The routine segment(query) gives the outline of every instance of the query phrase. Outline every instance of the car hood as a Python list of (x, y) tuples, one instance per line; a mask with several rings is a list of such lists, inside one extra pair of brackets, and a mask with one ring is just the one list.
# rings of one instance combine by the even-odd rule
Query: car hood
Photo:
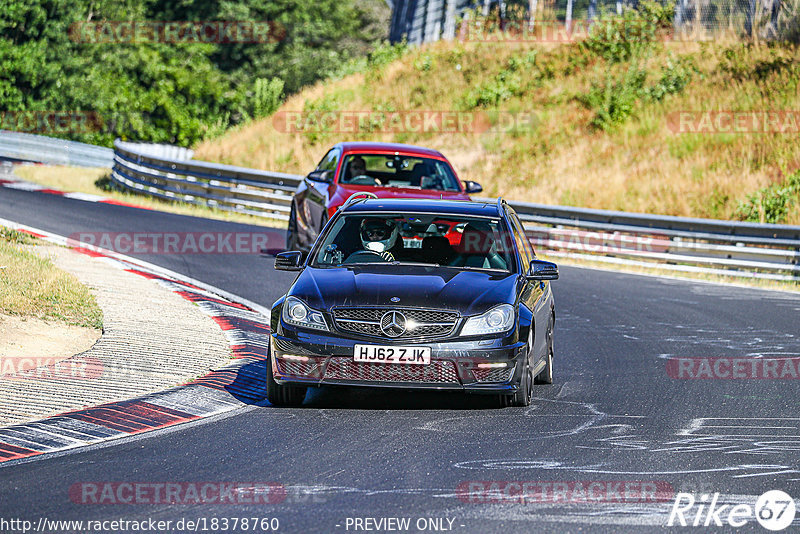
[[(302, 299), (315, 309), (327, 310), (334, 306), (387, 306), (436, 308), (456, 310), (463, 315), (479, 314), (500, 303), (515, 303), (519, 277), (515, 274), (492, 272), (470, 271), (430, 266), (400, 266), (387, 264), (330, 268), (306, 268), (294, 283), (289, 294)], [(391, 302), (392, 297), (399, 298), (399, 302)]]

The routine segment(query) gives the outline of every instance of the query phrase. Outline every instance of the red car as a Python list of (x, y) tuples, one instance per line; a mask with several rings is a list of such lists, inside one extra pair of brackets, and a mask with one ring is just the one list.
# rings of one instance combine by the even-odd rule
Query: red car
[[(310, 248), (331, 216), (355, 192), (370, 192), (381, 198), (422, 198), (460, 200), (470, 200), (469, 194), (483, 191), (478, 183), (470, 181), (461, 182), (447, 159), (439, 151), (410, 145), (386, 143), (345, 142), (337, 144), (329, 150), (316, 167), (297, 188), (292, 202), (287, 234), (286, 246), (288, 250), (306, 250)], [(406, 243), (413, 247), (416, 243)]]

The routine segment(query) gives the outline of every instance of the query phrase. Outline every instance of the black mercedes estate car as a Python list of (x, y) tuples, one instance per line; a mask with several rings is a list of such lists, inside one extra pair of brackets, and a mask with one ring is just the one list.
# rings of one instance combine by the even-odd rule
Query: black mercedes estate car
[(553, 383), (553, 357), (554, 301), (549, 281), (559, 278), (556, 264), (536, 259), (516, 212), (504, 201), (489, 202), (413, 199), (377, 199), (368, 194), (355, 194), (333, 215), (306, 257), (299, 251), (287, 251), (276, 255), (275, 269), (300, 271), (285, 296), (276, 301), (272, 307), (267, 388), (268, 400), (274, 405), (301, 405), (309, 386), (383, 387), (461, 391), (499, 396), (502, 406), (528, 406), (534, 383)]

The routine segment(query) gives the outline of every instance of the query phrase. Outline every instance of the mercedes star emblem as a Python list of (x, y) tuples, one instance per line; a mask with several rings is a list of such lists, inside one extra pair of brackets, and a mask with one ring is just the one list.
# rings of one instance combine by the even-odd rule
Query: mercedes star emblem
[(391, 311), (384, 314), (381, 319), (380, 323), (382, 332), (390, 337), (400, 337), (406, 330), (406, 318), (402, 313), (395, 311)]

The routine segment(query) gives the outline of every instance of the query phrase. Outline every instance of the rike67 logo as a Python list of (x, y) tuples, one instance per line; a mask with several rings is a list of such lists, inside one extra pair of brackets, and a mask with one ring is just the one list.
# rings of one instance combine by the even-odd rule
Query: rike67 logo
[(738, 528), (755, 518), (762, 527), (771, 531), (782, 531), (791, 525), (795, 517), (796, 511), (796, 504), (791, 496), (781, 490), (772, 490), (766, 492), (759, 497), (754, 506), (742, 503), (735, 504), (720, 502), (720, 493), (703, 494), (696, 498), (694, 494), (681, 492), (677, 494), (668, 519), (667, 526), (684, 526), (705, 527), (714, 526), (718, 527), (727, 526)]

